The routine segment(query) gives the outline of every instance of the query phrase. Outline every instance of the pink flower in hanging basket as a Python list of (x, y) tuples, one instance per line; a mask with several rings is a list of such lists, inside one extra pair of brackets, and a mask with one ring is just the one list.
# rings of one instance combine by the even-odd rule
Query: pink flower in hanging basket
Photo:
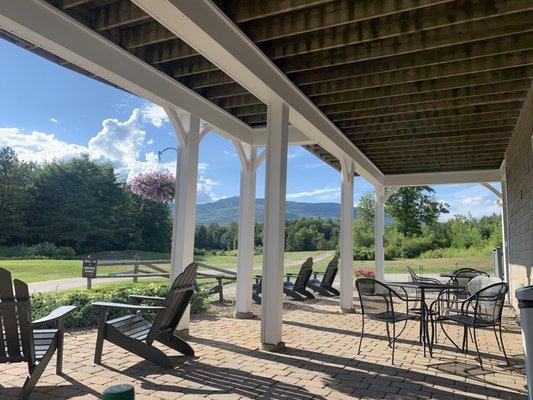
[(162, 171), (158, 172), (145, 173), (135, 176), (129, 183), (129, 187), (133, 193), (145, 199), (160, 203), (168, 203), (173, 201), (175, 192), (175, 178), (169, 171)]

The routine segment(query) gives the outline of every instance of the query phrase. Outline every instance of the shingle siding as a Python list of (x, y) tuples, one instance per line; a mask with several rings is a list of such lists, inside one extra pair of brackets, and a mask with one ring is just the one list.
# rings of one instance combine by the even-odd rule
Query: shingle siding
[(514, 294), (516, 289), (525, 285), (532, 285), (533, 251), (533, 89), (530, 89), (527, 99), (522, 110), (515, 130), (511, 138), (506, 154), (506, 173), (508, 208), (509, 253), (510, 269), (510, 285), (512, 302), (516, 305)]

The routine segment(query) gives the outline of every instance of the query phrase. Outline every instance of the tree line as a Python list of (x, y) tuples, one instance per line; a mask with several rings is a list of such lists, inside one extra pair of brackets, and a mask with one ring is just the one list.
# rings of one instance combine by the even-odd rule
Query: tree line
[(12, 148), (1, 148), (0, 156), (0, 246), (32, 245), (49, 241), (55, 245), (71, 247), (78, 254), (85, 254), (98, 251), (130, 249), (169, 252), (172, 226), (171, 213), (168, 206), (145, 200), (133, 194), (123, 180), (117, 178), (112, 165), (96, 163), (84, 156), (67, 161), (57, 161), (41, 164), (21, 162)]
[[(11, 148), (2, 148), (0, 154), (0, 247), (7, 249), (22, 245), (30, 246), (45, 255), (58, 253), (66, 257), (71, 253), (66, 249), (55, 249), (45, 243), (71, 248), (78, 254), (117, 250), (132, 250), (169, 252), (172, 232), (172, 216), (170, 207), (140, 197), (132, 193), (125, 181), (117, 177), (111, 164), (95, 163), (85, 156), (66, 161), (57, 161), (40, 164), (21, 162)], [(386, 211), (392, 218), (392, 223), (385, 230), (385, 258), (441, 257), (456, 253), (460, 250), (471, 255), (489, 254), (491, 248), (501, 245), (501, 219), (496, 215), (477, 218), (459, 216), (442, 223), (440, 216), (448, 212), (448, 205), (437, 201), (431, 188), (423, 186), (402, 188), (392, 195), (386, 204)], [(287, 251), (337, 250), (340, 229), (338, 220), (317, 218), (302, 218), (286, 221), (285, 246)], [(364, 194), (358, 206), (358, 214), (354, 224), (354, 258), (359, 260), (374, 259), (374, 221), (375, 205), (373, 193)], [(215, 224), (196, 226), (195, 237), (195, 248), (218, 251), (235, 250), (238, 246), (238, 224), (223, 225)], [(262, 223), (255, 226), (255, 245), (257, 253), (262, 251)]]

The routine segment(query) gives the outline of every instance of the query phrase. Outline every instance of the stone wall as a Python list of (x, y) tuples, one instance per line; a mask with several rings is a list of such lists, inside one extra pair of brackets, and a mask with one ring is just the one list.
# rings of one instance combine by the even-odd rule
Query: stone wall
[(521, 286), (533, 284), (532, 270), (533, 266), (533, 87), (529, 91), (528, 97), (520, 114), (516, 128), (511, 138), (506, 154), (505, 168), (507, 187), (508, 214), (510, 286), (512, 303), (516, 306), (514, 291)]

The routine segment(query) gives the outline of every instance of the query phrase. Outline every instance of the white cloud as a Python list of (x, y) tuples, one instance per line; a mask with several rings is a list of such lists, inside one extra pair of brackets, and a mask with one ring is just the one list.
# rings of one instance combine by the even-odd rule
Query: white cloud
[(119, 173), (130, 173), (136, 169), (141, 147), (145, 139), (146, 133), (142, 128), (142, 115), (140, 109), (134, 109), (129, 119), (123, 122), (121, 122), (116, 119), (107, 119), (102, 122), (102, 130), (89, 140), (88, 146), (90, 157), (96, 161), (111, 162)]
[(301, 155), (302, 154), (302, 150), (301, 147), (299, 147), (291, 151), (290, 149), (287, 156), (287, 159), (292, 159), (297, 157)]
[(449, 207), (449, 214), (441, 214), (441, 220), (447, 220), (457, 215), (470, 215), (474, 217), (479, 217), (496, 213), (497, 214), (501, 214), (501, 209), (498, 203), (496, 196), (487, 189), (479, 185), (469, 185), (462, 190), (455, 190), (446, 195), (441, 196), (441, 201), (448, 203)]
[(304, 191), (293, 193), (287, 194), (286, 197), (287, 199), (291, 200), (308, 197), (314, 197), (319, 200), (331, 200), (338, 199), (340, 195), (340, 188), (325, 188), (321, 189), (318, 189), (310, 191)]
[(154, 140), (152, 139), (148, 140), (147, 143), (148, 145), (152, 145), (154, 142)]
[(59, 121), (55, 118), (50, 118), (50, 121), (54, 123), (58, 123)]
[(236, 153), (225, 150), (222, 152), (232, 158), (236, 158), (239, 156)]
[(20, 159), (26, 161), (37, 162), (50, 161), (56, 159), (70, 159), (79, 156), (83, 153), (88, 153), (88, 147), (67, 143), (56, 138), (53, 134), (35, 131), (30, 133), (26, 133), (17, 128), (0, 128), (0, 147), (4, 147), (8, 146), (14, 149)]
[[(22, 161), (42, 162), (60, 159), (68, 160), (85, 153), (95, 161), (112, 163), (117, 173), (129, 179), (141, 173), (163, 170), (167, 170), (174, 174), (176, 173), (176, 161), (160, 162), (156, 152), (149, 152), (141, 154), (146, 138), (146, 133), (143, 128), (146, 118), (143, 110), (134, 109), (130, 117), (125, 121), (120, 121), (116, 119), (107, 119), (103, 121), (101, 130), (89, 140), (87, 146), (68, 143), (58, 139), (53, 134), (35, 131), (27, 133), (17, 128), (0, 128), (0, 147), (8, 146), (13, 148)], [(202, 203), (215, 201), (222, 198), (214, 193), (212, 189), (221, 184), (205, 175), (210, 166), (206, 162), (198, 164), (198, 189), (197, 202)], [(150, 140), (145, 143), (150, 144), (154, 142)]]
[(141, 110), (141, 112), (145, 120), (146, 121), (159, 128), (166, 122), (169, 120), (168, 116), (163, 108), (155, 104), (151, 103), (147, 103)]

